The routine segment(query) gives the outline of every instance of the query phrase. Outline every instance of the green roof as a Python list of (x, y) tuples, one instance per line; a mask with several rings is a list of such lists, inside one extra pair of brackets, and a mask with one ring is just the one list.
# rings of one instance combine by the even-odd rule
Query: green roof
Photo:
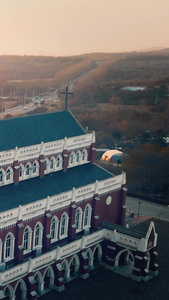
[(93, 183), (97, 180), (102, 180), (110, 178), (113, 176), (112, 174), (95, 164), (87, 164), (69, 169), (66, 172), (60, 171), (46, 175), (42, 178), (37, 177), (35, 178), (22, 181), (17, 185), (12, 184), (1, 187), (0, 192), (0, 212), (2, 212), (13, 208), (40, 200), (45, 198), (48, 196), (52, 196), (64, 192), (71, 190), (73, 187), (77, 188), (83, 186)]
[(17, 146), (18, 147), (24, 147), (39, 144), (43, 141), (43, 143), (61, 139), (65, 137), (70, 137), (77, 136), (85, 134), (85, 131), (72, 115), (69, 111), (59, 111), (59, 112), (23, 117), (14, 118), (10, 119), (2, 120), (0, 122), (0, 151), (4, 151), (6, 150), (13, 149)]

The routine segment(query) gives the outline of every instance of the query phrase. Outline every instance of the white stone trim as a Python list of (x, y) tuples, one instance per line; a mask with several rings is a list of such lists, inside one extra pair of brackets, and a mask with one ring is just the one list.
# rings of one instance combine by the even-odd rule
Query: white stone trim
[[(87, 185), (76, 189), (67, 191), (53, 196), (49, 197), (49, 204), (51, 212), (66, 207), (70, 206), (72, 202), (72, 197), (76, 205), (81, 202), (93, 198), (95, 194), (96, 186), (97, 184), (97, 192), (99, 197), (105, 193), (105, 185), (108, 192), (113, 192), (116, 188), (116, 184), (114, 185), (112, 184), (112, 180), (116, 182), (118, 181), (119, 187), (121, 186), (123, 178), (123, 174), (111, 178)], [(44, 215), (46, 210), (46, 205), (47, 199), (46, 198), (30, 203), (22, 206), (22, 211), (23, 221), (30, 220), (28, 219), (38, 217)], [(19, 215), (19, 207), (3, 212), (0, 212), (0, 229), (17, 223)]]

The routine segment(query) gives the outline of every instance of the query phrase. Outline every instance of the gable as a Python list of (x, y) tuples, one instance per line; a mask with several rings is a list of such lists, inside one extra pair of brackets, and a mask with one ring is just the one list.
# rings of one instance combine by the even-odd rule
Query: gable
[(151, 222), (148, 229), (146, 236), (147, 240), (148, 238), (147, 243), (147, 249), (148, 249), (154, 246), (156, 239), (156, 234), (155, 229), (154, 222), (151, 221)]

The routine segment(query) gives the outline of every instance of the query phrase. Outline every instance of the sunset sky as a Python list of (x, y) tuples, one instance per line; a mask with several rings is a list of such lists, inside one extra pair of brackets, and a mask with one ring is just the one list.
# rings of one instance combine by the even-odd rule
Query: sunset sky
[(73, 55), (92, 52), (122, 52), (143, 49), (156, 46), (169, 47), (169, 0), (71, 0), (0, 0), (0, 54), (37, 55), (51, 55), (58, 56)]

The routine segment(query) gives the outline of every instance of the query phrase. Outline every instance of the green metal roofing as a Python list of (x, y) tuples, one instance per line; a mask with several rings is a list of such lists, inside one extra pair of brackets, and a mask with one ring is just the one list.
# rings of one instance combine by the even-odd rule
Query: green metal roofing
[(24, 147), (39, 144), (43, 141), (44, 143), (56, 140), (63, 139), (66, 135), (66, 137), (70, 137), (77, 136), (85, 134), (85, 131), (72, 115), (69, 111), (59, 111), (59, 112), (23, 117), (14, 118), (10, 119), (2, 120), (0, 122), (0, 151), (4, 151), (6, 150), (13, 149), (17, 146), (18, 147)]
[(74, 187), (76, 188), (87, 185), (93, 183), (97, 180), (102, 180), (110, 178), (113, 176), (112, 174), (95, 164), (87, 164), (75, 167), (67, 170), (66, 172), (60, 171), (46, 175), (42, 178), (37, 177), (35, 178), (22, 181), (17, 185), (12, 184), (4, 186), (0, 188), (0, 212), (1, 212), (23, 205), (39, 200), (46, 198), (48, 196), (52, 196), (70, 190)]

